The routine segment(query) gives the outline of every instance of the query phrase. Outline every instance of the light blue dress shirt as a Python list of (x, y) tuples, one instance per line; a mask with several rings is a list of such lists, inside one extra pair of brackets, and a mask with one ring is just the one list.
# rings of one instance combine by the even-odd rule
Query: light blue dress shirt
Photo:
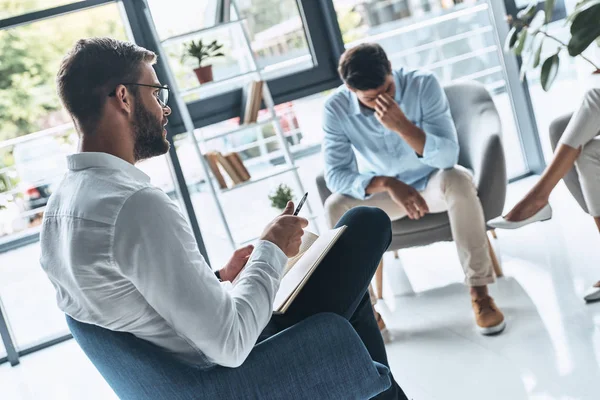
[(456, 132), (445, 93), (440, 84), (432, 73), (415, 70), (401, 69), (393, 71), (396, 88), (395, 99), (409, 120), (425, 132), (426, 138), (423, 155), (419, 156), (396, 132), (389, 130), (379, 123), (373, 111), (363, 106), (358, 100), (357, 96), (344, 85), (338, 88), (325, 103), (323, 128), (325, 133), (323, 146), (325, 159), (325, 176), (328, 187), (332, 192), (344, 194), (359, 199), (367, 198), (366, 189), (374, 176), (387, 176), (394, 177), (420, 191), (425, 188), (430, 175), (436, 170), (452, 168), (457, 162), (459, 150)]

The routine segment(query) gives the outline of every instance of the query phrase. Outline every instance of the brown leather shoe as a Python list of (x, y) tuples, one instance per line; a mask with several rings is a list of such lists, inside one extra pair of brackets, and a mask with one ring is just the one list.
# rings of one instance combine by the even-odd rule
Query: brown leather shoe
[(475, 315), (476, 323), (481, 334), (486, 335), (491, 335), (500, 333), (505, 329), (506, 325), (504, 316), (495, 304), (493, 297), (488, 296), (476, 299), (472, 299), (472, 305)]

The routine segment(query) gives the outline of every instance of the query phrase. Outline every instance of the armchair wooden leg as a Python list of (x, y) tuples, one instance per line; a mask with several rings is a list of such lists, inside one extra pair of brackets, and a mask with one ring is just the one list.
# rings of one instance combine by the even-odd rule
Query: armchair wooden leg
[(372, 306), (374, 315), (380, 331), (383, 331), (386, 327), (386, 325), (380, 314), (375, 308), (375, 304), (376, 304), (378, 300), (375, 295), (374, 293), (373, 286), (371, 283), (369, 286), (369, 293)]
[(398, 250), (394, 250), (393, 253), (395, 259), (399, 259), (399, 257)]
[(496, 255), (492, 245), (491, 244), (486, 234), (486, 238), (488, 245), (489, 253), (491, 258), (493, 267), (496, 277), (502, 277), (504, 276), (503, 272)]
[(382, 291), (383, 273), (383, 258), (382, 258), (376, 271), (375, 275), (377, 294), (377, 299), (382, 299), (382, 295), (383, 289)]
[(494, 238), (492, 239), (497, 239), (497, 234), (495, 229), (492, 229), (489, 231), (491, 235)]

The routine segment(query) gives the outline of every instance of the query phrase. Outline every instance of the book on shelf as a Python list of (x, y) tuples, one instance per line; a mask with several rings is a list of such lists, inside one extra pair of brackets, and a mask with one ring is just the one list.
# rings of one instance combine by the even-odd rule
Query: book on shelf
[(219, 164), (218, 159), (216, 152), (210, 152), (204, 155), (209, 167), (218, 183), (220, 189), (225, 189), (228, 187), (224, 177), (219, 168)]
[[(338, 228), (329, 230), (319, 236), (306, 230), (302, 237), (302, 241), (299, 252), (296, 256), (289, 258), (281, 278), (280, 285), (275, 297), (273, 304), (273, 314), (284, 314), (299, 294), (313, 273), (334, 245), (342, 235), (347, 226), (342, 226)], [(241, 271), (232, 283), (235, 285), (242, 273)]]
[(231, 179), (234, 185), (238, 184), (243, 182), (242, 178), (238, 174), (235, 168), (228, 159), (223, 156), (220, 152), (215, 152), (216, 157), (218, 162), (223, 168), (227, 174)]
[(222, 23), (226, 23), (230, 22), (230, 9), (231, 7), (230, 0), (217, 0), (215, 15), (215, 25), (218, 25)]
[(252, 81), (244, 88), (243, 92), (241, 112), (240, 120), (245, 124), (256, 123), (262, 100), (263, 81)]
[(244, 182), (250, 180), (251, 177), (242, 160), (240, 156), (237, 152), (233, 152), (225, 155), (224, 156), (234, 167), (238, 175)]

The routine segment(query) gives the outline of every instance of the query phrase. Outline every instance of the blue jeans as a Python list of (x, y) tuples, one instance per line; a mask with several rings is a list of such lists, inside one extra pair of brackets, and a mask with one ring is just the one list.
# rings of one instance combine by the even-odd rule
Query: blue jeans
[[(372, 359), (389, 368), (384, 342), (374, 316), (368, 292), (368, 287), (383, 255), (391, 241), (391, 224), (388, 216), (381, 209), (368, 207), (356, 207), (345, 213), (335, 227), (346, 225), (347, 229), (316, 270), (298, 296), (284, 315), (274, 315), (259, 339), (260, 344), (266, 344), (275, 335), (285, 337), (286, 330), (309, 317), (321, 313), (334, 313), (349, 321), (368, 351)], [(390, 373), (391, 387), (374, 399), (408, 399)], [(295, 363), (294, 357), (290, 355), (290, 362)], [(343, 375), (343, 369), (338, 373)]]

